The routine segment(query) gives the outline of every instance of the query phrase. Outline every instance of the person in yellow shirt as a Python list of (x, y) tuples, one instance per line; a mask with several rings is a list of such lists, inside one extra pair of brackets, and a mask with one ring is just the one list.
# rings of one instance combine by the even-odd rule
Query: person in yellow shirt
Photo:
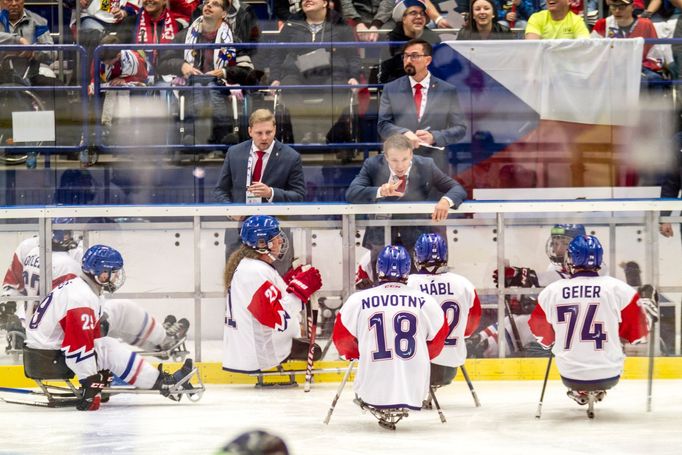
[(570, 11), (569, 6), (569, 0), (547, 0), (547, 10), (540, 11), (532, 14), (528, 21), (525, 31), (525, 39), (574, 39), (589, 38), (589, 32), (582, 18)]

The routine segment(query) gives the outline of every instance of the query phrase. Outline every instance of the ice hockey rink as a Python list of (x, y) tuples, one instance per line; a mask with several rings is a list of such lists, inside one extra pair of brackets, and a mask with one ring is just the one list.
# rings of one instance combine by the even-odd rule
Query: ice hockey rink
[(563, 385), (558, 381), (549, 381), (541, 420), (534, 418), (541, 389), (541, 381), (478, 381), (474, 383), (483, 406), (476, 408), (464, 382), (458, 381), (437, 393), (448, 423), (441, 424), (436, 411), (413, 412), (392, 431), (381, 428), (373, 417), (353, 404), (351, 384), (346, 387), (328, 426), (323, 421), (338, 386), (334, 383), (315, 384), (308, 394), (301, 387), (290, 389), (256, 389), (250, 385), (208, 385), (203, 399), (197, 403), (185, 401), (178, 403), (154, 395), (121, 395), (114, 397), (97, 412), (79, 412), (73, 409), (49, 409), (0, 403), (0, 454), (154, 454), (159, 453), (212, 454), (241, 432), (257, 428), (267, 430), (282, 437), (293, 454), (513, 454), (596, 454), (679, 454), (682, 446), (682, 380), (659, 380), (654, 383), (653, 412), (646, 412), (646, 380), (624, 380), (609, 392), (604, 401), (596, 405), (596, 418), (589, 421), (584, 409), (566, 397)]

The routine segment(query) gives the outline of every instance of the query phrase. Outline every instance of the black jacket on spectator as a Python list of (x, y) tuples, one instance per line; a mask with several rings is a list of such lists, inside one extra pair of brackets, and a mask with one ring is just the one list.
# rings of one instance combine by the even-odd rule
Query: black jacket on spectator
[[(286, 84), (313, 83), (325, 83), (346, 84), (350, 78), (357, 78), (360, 73), (360, 62), (357, 49), (353, 47), (339, 47), (325, 46), (326, 50), (331, 53), (331, 67), (324, 68), (312, 75), (301, 74), (296, 64), (297, 58), (301, 55), (309, 53), (315, 50), (314, 48), (304, 48), (276, 49), (271, 53), (270, 64), (270, 81), (287, 79)], [(328, 10), (322, 30), (313, 36), (302, 12), (292, 16), (284, 25), (279, 35), (279, 42), (284, 43), (309, 42), (351, 42), (355, 41), (352, 29), (344, 23), (341, 16), (333, 10)]]
[[(495, 22), (491, 33), (487, 39), (492, 40), (507, 40), (516, 39), (516, 34), (511, 31), (508, 27)], [(457, 40), (484, 40), (478, 32), (466, 27), (461, 29), (457, 35)]]
[[(389, 45), (389, 52), (390, 56), (382, 61), (379, 76), (379, 83), (387, 83), (405, 75), (402, 58), (402, 45)], [(399, 22), (388, 34), (386, 40), (390, 42), (406, 42), (412, 39), (405, 34), (402, 22)], [(441, 41), (439, 36), (430, 29), (425, 27), (423, 33), (419, 38), (425, 40), (434, 46)]]

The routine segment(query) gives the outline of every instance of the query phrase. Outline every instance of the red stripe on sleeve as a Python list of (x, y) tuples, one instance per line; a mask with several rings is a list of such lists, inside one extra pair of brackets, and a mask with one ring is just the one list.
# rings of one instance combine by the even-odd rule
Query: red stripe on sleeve
[(280, 302), (282, 295), (281, 291), (273, 284), (269, 281), (265, 281), (255, 293), (252, 298), (247, 308), (258, 322), (273, 329), (277, 326), (285, 327), (285, 318), (286, 312), (283, 308)]
[(443, 315), (444, 319), (443, 324), (432, 340), (427, 341), (427, 345), (430, 359), (437, 357), (441, 352), (444, 346), (445, 340), (447, 336), (449, 327), (444, 313)]
[(540, 304), (538, 303), (532, 313), (528, 322), (529, 328), (540, 344), (545, 347), (549, 347), (555, 342), (555, 333), (553, 328), (547, 319), (546, 315)]
[(339, 354), (343, 356), (348, 360), (360, 358), (357, 338), (352, 335), (344, 325), (341, 319), (341, 313), (337, 313), (332, 336), (332, 339), (336, 347)]
[(469, 312), (467, 324), (464, 335), (465, 337), (469, 337), (479, 325), (482, 311), (480, 301), (476, 291), (474, 291), (474, 301), (473, 305), (470, 309)]
[(631, 301), (621, 312), (621, 322), (619, 328), (619, 336), (627, 340), (631, 343), (644, 339), (648, 334), (648, 328), (645, 314), (639, 303), (639, 295), (635, 294)]

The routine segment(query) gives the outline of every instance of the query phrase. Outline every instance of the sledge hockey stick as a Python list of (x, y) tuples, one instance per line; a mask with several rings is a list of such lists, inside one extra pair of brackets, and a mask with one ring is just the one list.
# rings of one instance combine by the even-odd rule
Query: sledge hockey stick
[(304, 387), (304, 392), (309, 392), (310, 390), (313, 376), (312, 369), (313, 371), (314, 354), (315, 342), (317, 327), (318, 314), (318, 310), (312, 310), (308, 321), (309, 333), (309, 338), (310, 342), (308, 351), (307, 362), (306, 377)]
[(477, 396), (477, 394), (473, 386), (473, 384), (464, 366), (465, 365), (460, 365), (460, 369), (473, 397), (475, 404), (476, 407), (480, 407), (480, 402)]
[(446, 423), (446, 419), (439, 404), (435, 394), (434, 386), (430, 386), (429, 390), (431, 399), (432, 400), (437, 411), (439, 415), (440, 419), (442, 423)]
[(330, 420), (332, 414), (338, 401), (353, 368), (356, 359), (351, 360), (340, 385), (328, 411), (327, 415), (323, 422), (324, 424), (328, 424)]
[(548, 361), (542, 389), (541, 394), (536, 413), (535, 418), (540, 419), (541, 417), (541, 410), (544, 398), (544, 396), (549, 375), (553, 356), (553, 352), (551, 350)]

